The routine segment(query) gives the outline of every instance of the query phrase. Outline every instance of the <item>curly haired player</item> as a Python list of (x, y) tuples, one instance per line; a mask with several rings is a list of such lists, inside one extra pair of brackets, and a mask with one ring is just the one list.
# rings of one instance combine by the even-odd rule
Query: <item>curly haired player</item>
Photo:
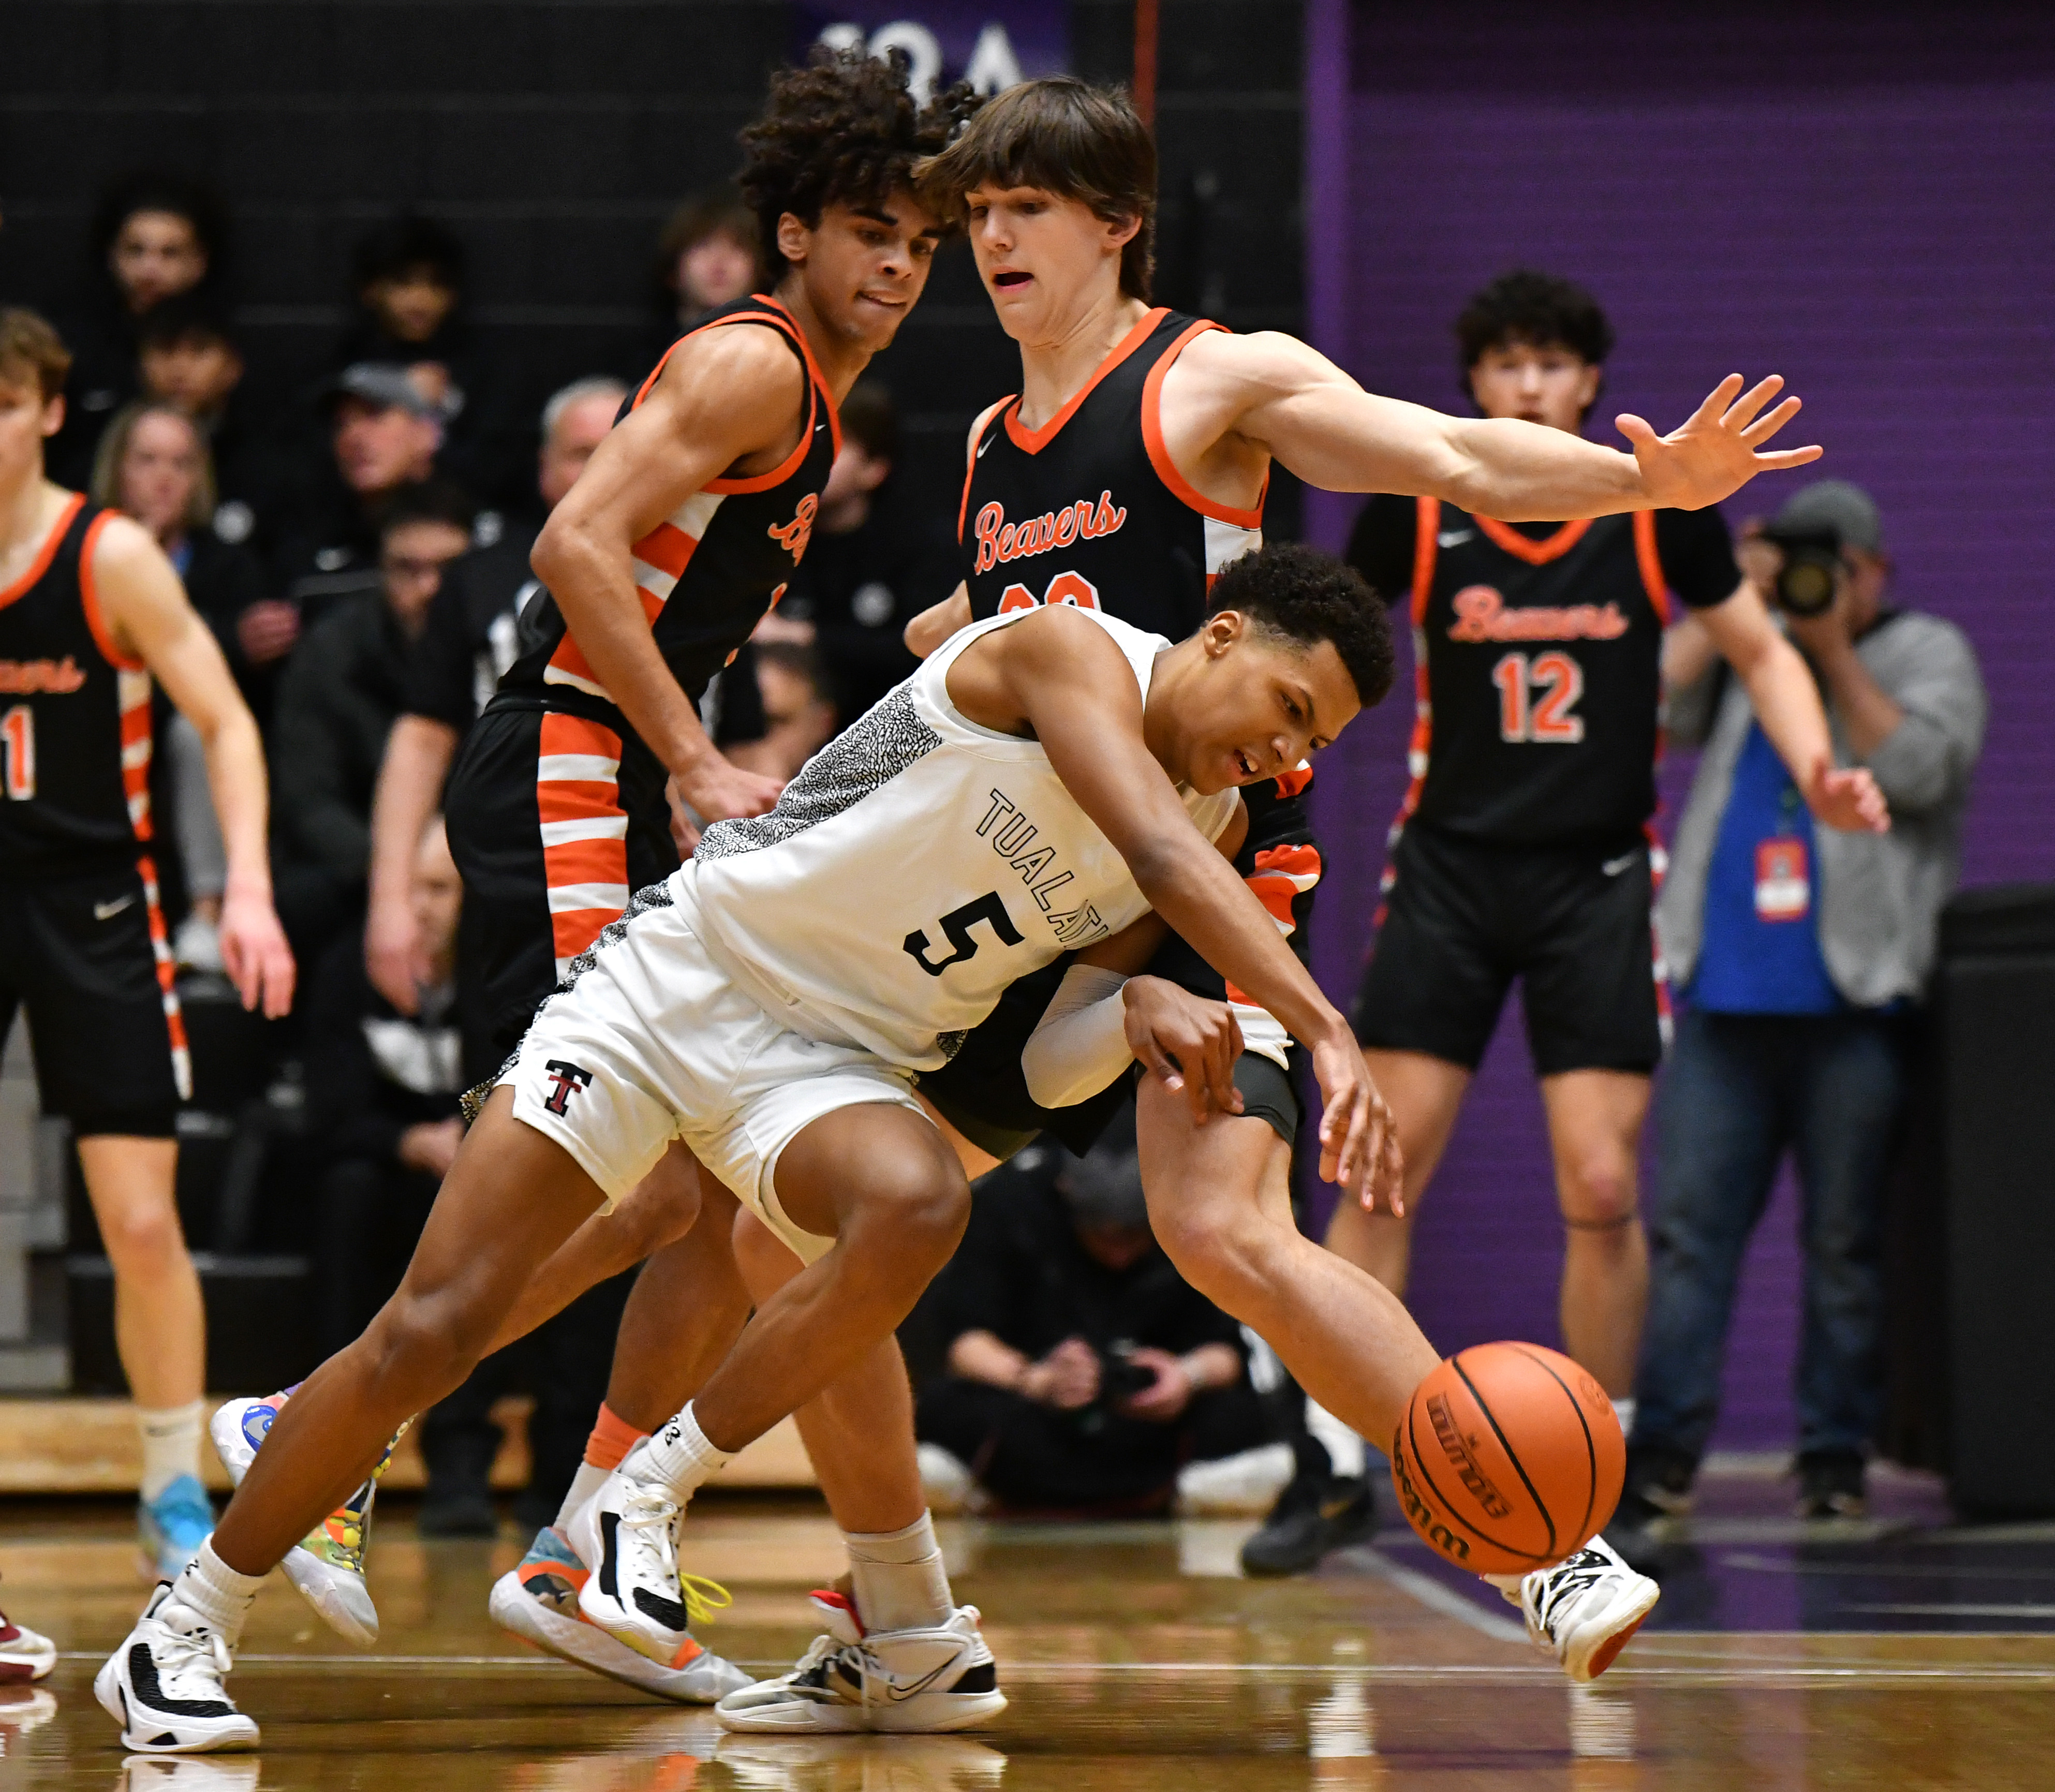
[[(921, 295), (942, 227), (913, 197), (909, 171), (945, 143), (972, 102), (961, 87), (916, 105), (903, 62), (825, 53), (773, 77), (764, 112), (744, 131), (741, 184), (776, 270), (771, 290), (720, 309), (675, 344), (633, 396), (537, 542), (532, 566), (545, 586), (523, 609), (519, 656), (462, 748), (445, 802), (497, 1064), (512, 1050), (562, 973), (626, 906), (630, 890), (662, 882), (703, 823), (761, 814), (777, 799), (778, 784), (733, 766), (713, 748), (699, 718), (700, 697), (782, 592), (807, 549), (819, 495), (839, 446), (838, 403)], [(542, 1269), (493, 1342), (511, 1342), (596, 1282), (650, 1257), (623, 1315), (606, 1404), (565, 1514), (619, 1457), (617, 1407), (660, 1419), (674, 1411), (723, 1354), (747, 1312), (727, 1247), (731, 1198), (679, 1148), (613, 1214), (582, 1229)], [(495, 1592), (495, 1616), (528, 1640), (667, 1697), (708, 1701), (746, 1678), (696, 1648), (658, 1664), (565, 1614), (586, 1572), (553, 1526)], [(377, 1633), (363, 1565), (373, 1481), (288, 1557), (286, 1571), (333, 1628), (361, 1642)], [(245, 1472), (286, 1396), (224, 1407), (212, 1430), (233, 1474)], [(704, 1190), (712, 1223), (693, 1225)], [(678, 1313), (693, 1316), (681, 1351)]]

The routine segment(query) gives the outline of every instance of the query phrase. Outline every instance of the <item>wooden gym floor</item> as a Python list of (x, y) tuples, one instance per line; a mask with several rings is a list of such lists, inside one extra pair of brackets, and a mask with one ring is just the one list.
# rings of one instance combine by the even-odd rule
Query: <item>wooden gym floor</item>
[[(1256, 1584), (1233, 1577), (1243, 1522), (1080, 1527), (943, 1526), (958, 1595), (982, 1606), (1012, 1707), (990, 1731), (960, 1738), (795, 1740), (725, 1737), (706, 1713), (663, 1706), (528, 1652), (489, 1624), (485, 1593), (520, 1548), (510, 1529), (497, 1543), (419, 1541), (404, 1500), (381, 1512), (372, 1577), (385, 1625), (377, 1651), (359, 1655), (328, 1634), (281, 1580), (259, 1600), (233, 1685), (265, 1732), (258, 1755), (124, 1765), (113, 1727), (90, 1698), (90, 1677), (141, 1602), (127, 1508), (112, 1502), (0, 1502), (0, 1599), (11, 1614), (56, 1637), (65, 1658), (41, 1688), (0, 1688), (0, 1789), (164, 1786), (172, 1792), (254, 1792), (257, 1787), (560, 1792), (1283, 1792), (1283, 1788), (1651, 1792), (1658, 1788), (2029, 1788), (2055, 1784), (2055, 1530), (1954, 1530), (1922, 1486), (1884, 1487), (1868, 1524), (1808, 1529), (1783, 1518), (1785, 1490), (1760, 1471), (1718, 1483), (1666, 1565), (1662, 1627), (1651, 1626), (1597, 1689), (1574, 1690), (1522, 1640), (1506, 1609), (1442, 1576), (1401, 1530), (1300, 1581)], [(840, 1569), (837, 1537), (815, 1503), (712, 1495), (695, 1509), (685, 1567), (725, 1581), (736, 1601), (708, 1640), (744, 1663), (782, 1666), (811, 1638), (804, 1593)]]

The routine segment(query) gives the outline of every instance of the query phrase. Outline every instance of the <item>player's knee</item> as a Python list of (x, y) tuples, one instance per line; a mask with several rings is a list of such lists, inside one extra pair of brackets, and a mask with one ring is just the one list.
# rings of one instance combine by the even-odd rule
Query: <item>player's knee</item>
[(185, 1244), (176, 1208), (170, 1202), (131, 1204), (115, 1213), (98, 1216), (103, 1243), (112, 1261), (126, 1275), (146, 1276), (167, 1273), (179, 1266), (185, 1257)]
[(432, 1403), (460, 1383), (483, 1356), (495, 1328), (486, 1317), (467, 1312), (464, 1304), (448, 1290), (420, 1292), (403, 1285), (380, 1312), (366, 1336), (372, 1348), (373, 1372), (381, 1382), (406, 1391), (417, 1405)]
[(1637, 1214), (1637, 1184), (1632, 1162), (1615, 1152), (1607, 1151), (1588, 1154), (1565, 1165), (1561, 1193), (1564, 1219), (1574, 1230), (1626, 1229)]
[(866, 1207), (866, 1236), (886, 1245), (889, 1255), (904, 1272), (924, 1283), (952, 1256), (967, 1226), (970, 1209), (969, 1187), (960, 1174), (947, 1174), (949, 1166), (938, 1162), (933, 1165), (909, 1165), (874, 1188)]
[(1151, 1225), (1166, 1255), (1185, 1281), (1214, 1305), (1238, 1315), (1264, 1282), (1272, 1241), (1267, 1235), (1271, 1229), (1252, 1208), (1225, 1210), (1196, 1203), (1177, 1203), (1177, 1211), (1151, 1214)]

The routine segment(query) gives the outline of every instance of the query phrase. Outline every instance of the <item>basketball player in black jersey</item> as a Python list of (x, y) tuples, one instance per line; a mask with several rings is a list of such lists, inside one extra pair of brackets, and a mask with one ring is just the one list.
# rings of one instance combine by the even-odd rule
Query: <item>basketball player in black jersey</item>
[[(1637, 1208), (1636, 1155), (1666, 1016), (1649, 918), (1662, 852), (1652, 834), (1662, 637), (1680, 606), (1698, 618), (1748, 689), (1755, 710), (1820, 821), (1845, 830), (1885, 827), (1883, 802), (1867, 772), (1836, 770), (1815, 681), (1739, 570), (1717, 508), (1664, 508), (1588, 522), (1508, 523), (1485, 507), (1384, 495), (1367, 505), (1351, 538), (1350, 558), (1389, 601), (1407, 602), (1414, 622), (1418, 697), (1410, 785), (1395, 827), (1382, 915), (1354, 1018), (1375, 1074), (1398, 1115), (1406, 1166), (1405, 1212), (1338, 1209), (1328, 1245), (1403, 1294), (1411, 1223), (1516, 976), (1546, 1113), (1566, 1240), (1560, 1314), (1565, 1348), (1616, 1397), (1631, 1393), (1647, 1291), (1647, 1247)], [(1473, 298), (1456, 324), (1466, 381), (1486, 418), (1521, 420), (1576, 436), (1597, 397), (1613, 332), (1592, 297), (1567, 281), (1523, 270), (1499, 278)]]
[[(743, 186), (779, 270), (771, 290), (718, 310), (676, 343), (643, 383), (548, 520), (531, 558), (542, 589), (522, 610), (519, 657), (463, 744), (444, 799), (451, 847), (465, 882), (467, 945), (476, 945), (495, 1069), (568, 965), (626, 907), (630, 893), (669, 876), (702, 822), (763, 812), (780, 787), (728, 762), (709, 741), (698, 711), (705, 689), (779, 597), (807, 549), (820, 494), (839, 445), (838, 403), (920, 296), (941, 228), (914, 197), (909, 174), (974, 102), (960, 87), (916, 107), (903, 62), (818, 52), (810, 65), (775, 76), (765, 113), (744, 132)], [(520, 1337), (587, 1288), (649, 1256), (622, 1320), (601, 1431), (652, 1428), (674, 1412), (728, 1347), (748, 1311), (727, 1243), (733, 1198), (677, 1148), (619, 1209), (587, 1222), (539, 1271), (493, 1348)], [(586, 1570), (551, 1526), (494, 1594), (494, 1613), (528, 1640), (667, 1697), (704, 1703), (746, 1679), (696, 1648), (673, 1663), (651, 1663), (550, 1605), (575, 1595)], [(316, 1533), (287, 1561), (287, 1573), (344, 1635), (375, 1637), (377, 1618), (361, 1577), (369, 1485), (326, 1529), (354, 1540), (338, 1552)], [(285, 1401), (276, 1396), (223, 1408), (214, 1427), (227, 1455), (246, 1464)], [(583, 1500), (590, 1467), (574, 1485), (565, 1512)]]
[[(1125, 99), (1061, 77), (1022, 84), (988, 104), (923, 178), (931, 204), (965, 218), (982, 278), (1023, 357), (1023, 391), (981, 415), (972, 430), (959, 519), (965, 582), (908, 628), (908, 645), (923, 653), (976, 618), (1052, 602), (1096, 606), (1176, 637), (1203, 611), (1206, 585), (1228, 562), (1257, 544), (1271, 458), (1328, 489), (1421, 492), (1496, 511), (1595, 515), (1717, 502), (1760, 471), (1804, 464), (1820, 451), (1761, 449), (1797, 409), (1771, 379), (1745, 395), (1731, 376), (1682, 428), (1662, 438), (1639, 418), (1620, 419), (1631, 457), (1515, 421), (1468, 421), (1370, 395), (1306, 345), (1275, 334), (1243, 337), (1148, 303), (1154, 152)], [(1280, 1268), (1295, 1247), (1287, 1184), (1296, 1103), (1277, 1068), (1252, 1051), (1237, 1067), (1242, 1111), (1203, 1124), (1161, 1078), (1144, 1079), (1137, 1094), (1142, 1158), (1156, 1233), (1188, 1281), (1276, 1343), (1308, 1335), (1279, 1297), (1304, 1297)], [(949, 1068), (921, 1083), (968, 1165), (1017, 1145), (1034, 1126), (1051, 1123), (1072, 1143), (1089, 1139), (1104, 1115), (1095, 1103), (1067, 1121), (1031, 1101), (1019, 1068), (1021, 1043), (1049, 1001), (1047, 975), (972, 1035)], [(921, 1514), (910, 1430), (883, 1425), (901, 1371), (888, 1359), (838, 1384), (798, 1418), (837, 1515), (861, 1498), (875, 1527)], [(1319, 855), (1289, 789), (1244, 792), (1252, 819), (1241, 866), (1300, 943)], [(810, 1689), (775, 1681), (724, 1700), (719, 1715), (734, 1727), (783, 1728), (807, 1721)], [(737, 1253), (759, 1289), (797, 1265), (744, 1216)], [(1312, 1396), (1343, 1415), (1360, 1403), (1326, 1362), (1284, 1348)], [(1574, 1675), (1588, 1678), (1595, 1649), (1557, 1599), (1558, 1629), (1536, 1632)], [(1611, 1563), (1603, 1575), (1652, 1600), (1654, 1585)], [(862, 1622), (860, 1605), (837, 1620), (838, 1638)], [(1347, 1277), (1338, 1277), (1323, 1297), (1349, 1299)], [(1252, 1036), (1268, 1018), (1238, 1008)], [(1102, 1032), (1120, 1054), (1118, 1026)]]
[(176, 572), (145, 530), (45, 479), (43, 446), (61, 425), (69, 353), (49, 326), (31, 312), (0, 310), (0, 1039), (26, 1008), (43, 1109), (71, 1121), (87, 1189), (115, 1274), (116, 1345), (144, 1430), (141, 1545), (154, 1573), (177, 1573), (206, 1539), (212, 1515), (198, 1476), (204, 1350), (202, 1291), (183, 1239), (174, 1198), (176, 1107), (191, 1095), (191, 1071), (154, 864), (149, 790), (152, 684), (158, 681), (200, 735), (229, 864), (220, 929), (225, 966), (246, 1007), (278, 1016), (290, 1006), (294, 966), (272, 907), (266, 845), (266, 783), (259, 736), (211, 633), (190, 606)]

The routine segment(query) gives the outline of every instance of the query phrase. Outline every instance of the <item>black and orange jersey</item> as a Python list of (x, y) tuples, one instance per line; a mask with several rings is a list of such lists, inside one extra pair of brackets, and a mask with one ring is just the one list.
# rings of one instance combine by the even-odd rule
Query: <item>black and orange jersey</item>
[(1364, 509), (1347, 556), (1389, 602), (1406, 595), (1413, 622), (1418, 704), (1410, 756), (1413, 780), (1400, 816), (1475, 839), (1534, 846), (1637, 836), (1655, 812), (1661, 641), (1675, 600), (1690, 608), (1710, 607), (1731, 597), (1741, 578), (1718, 511), (1643, 512), (1563, 523), (1510, 525), (1430, 499), (1376, 498)]
[[(759, 476), (713, 479), (633, 546), (637, 590), (656, 645), (680, 685), (696, 702), (784, 590), (807, 547), (819, 499), (840, 444), (840, 427), (834, 399), (795, 320), (776, 299), (758, 294), (716, 311), (680, 342), (710, 330), (745, 325), (774, 330), (800, 361), (806, 378), (803, 435), (783, 463)], [(499, 681), (495, 705), (572, 714), (618, 733), (638, 750), (641, 745), (571, 635), (554, 598), (540, 586), (521, 610), (517, 657)], [(644, 401), (676, 343), (622, 408), (623, 417)]]
[(1248, 511), (1217, 504), (1194, 490), (1172, 464), (1158, 420), (1161, 386), (1166, 372), (1194, 337), (1223, 326), (1159, 308), (1146, 314), (1057, 415), (1034, 431), (1020, 423), (1017, 395), (985, 414), (972, 440), (958, 521), (960, 559), (974, 620), (1050, 602), (1101, 609), (1134, 626), (1178, 641), (1200, 626), (1209, 581), (1231, 561), (1261, 546), (1261, 499)]
[(152, 677), (140, 661), (121, 653), (108, 634), (94, 590), (91, 559), (101, 531), (111, 513), (74, 495), (29, 570), (0, 595), (0, 750), (5, 801), (0, 801), (0, 876), (16, 878), (134, 862), (152, 834), (148, 784), (152, 746)]

